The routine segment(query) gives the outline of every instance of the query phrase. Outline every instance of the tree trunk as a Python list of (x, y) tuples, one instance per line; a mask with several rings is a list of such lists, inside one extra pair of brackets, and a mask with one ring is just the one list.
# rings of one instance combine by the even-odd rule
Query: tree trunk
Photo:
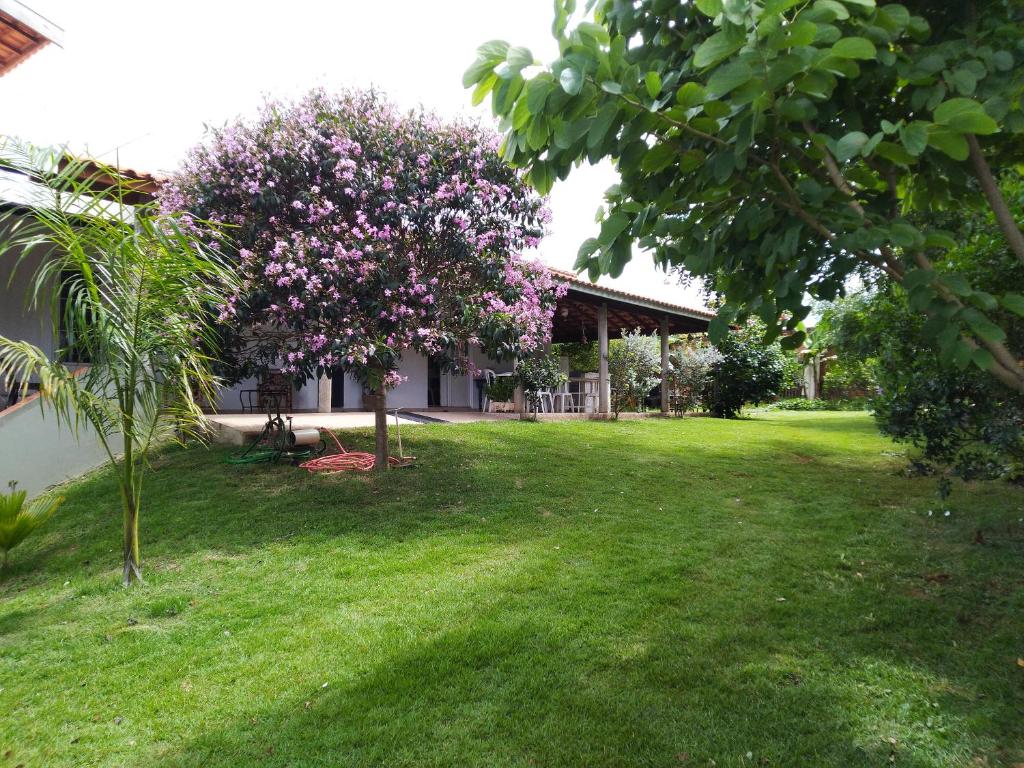
[(128, 588), (134, 582), (142, 583), (138, 525), (139, 521), (138, 508), (132, 496), (127, 496), (124, 503), (123, 538), (123, 554), (124, 558), (123, 575), (123, 585)]
[(386, 405), (386, 391), (381, 389), (372, 394), (375, 419), (375, 458), (374, 469), (379, 472), (389, 470), (388, 449), (388, 441)]

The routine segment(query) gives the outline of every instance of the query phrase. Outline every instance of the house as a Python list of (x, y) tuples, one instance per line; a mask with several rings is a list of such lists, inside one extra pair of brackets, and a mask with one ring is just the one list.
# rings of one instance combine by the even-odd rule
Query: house
[[(607, 364), (608, 340), (636, 328), (662, 337), (662, 379), (668, 373), (668, 337), (673, 334), (706, 332), (713, 313), (664, 302), (593, 283), (571, 273), (554, 270), (556, 276), (567, 284), (567, 293), (558, 302), (553, 320), (552, 343), (597, 342), (603, 352), (596, 382), (598, 393), (592, 408), (598, 414), (610, 413), (610, 386)], [(399, 371), (405, 381), (388, 392), (388, 408), (408, 410), (475, 410), (481, 407), (481, 381), (468, 374), (447, 374), (427, 356), (416, 353), (404, 355)], [(364, 409), (362, 386), (350, 376), (340, 376), (290, 385), (282, 379), (270, 383), (270, 389), (279, 392), (282, 387), (288, 387), (283, 397), (287, 410), (294, 412), (326, 412)], [(249, 379), (223, 390), (215, 409), (220, 413), (259, 410), (260, 381)], [(470, 347), (467, 359), (476, 370), (490, 369), (500, 374), (511, 372), (512, 362), (491, 360), (478, 348)], [(668, 412), (667, 386), (661, 409)]]
[[(596, 379), (597, 394), (590, 410), (603, 414), (610, 412), (610, 385), (607, 367), (608, 340), (627, 330), (639, 329), (662, 336), (662, 375), (668, 372), (668, 338), (672, 334), (705, 332), (714, 314), (595, 284), (567, 272), (554, 270), (557, 277), (566, 283), (568, 290), (558, 302), (553, 320), (552, 343), (596, 341), (603, 353)], [(262, 380), (248, 379), (221, 390), (217, 402), (210, 404), (210, 409), (219, 413), (261, 412), (267, 391), (272, 391), (286, 410), (297, 412), (326, 412), (364, 409), (362, 386), (347, 374), (297, 383), (272, 374)], [(416, 353), (405, 355), (399, 370), (405, 381), (388, 393), (388, 407), (409, 410), (445, 409), (475, 410), (481, 408), (482, 382), (467, 374), (449, 374), (429, 357)], [(23, 301), (39, 257), (34, 255), (15, 272), (12, 280), (0, 286), (0, 335), (31, 342), (51, 355), (66, 345), (59, 332), (55, 337), (49, 313), (27, 313)], [(125, 198), (128, 203), (143, 202), (157, 192), (159, 181), (155, 176), (130, 169), (121, 169), (133, 191)], [(0, 170), (0, 205), (17, 206), (24, 192), (24, 181)], [(511, 372), (512, 362), (490, 360), (479, 348), (468, 349), (468, 361), (476, 371)], [(97, 163), (87, 163), (84, 172), (102, 184), (105, 180)], [(69, 366), (80, 363), (72, 357), (65, 357)], [(668, 411), (667, 398), (663, 398), (663, 410)]]

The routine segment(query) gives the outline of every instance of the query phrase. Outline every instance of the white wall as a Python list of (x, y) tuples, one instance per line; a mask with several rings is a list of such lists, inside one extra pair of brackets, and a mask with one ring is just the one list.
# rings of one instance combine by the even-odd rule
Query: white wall
[(0, 490), (6, 491), (8, 482), (17, 480), (19, 490), (25, 490), (31, 498), (48, 487), (75, 477), (105, 462), (107, 457), (91, 429), (83, 428), (77, 438), (67, 427), (58, 427), (56, 418), (48, 406), (41, 409), (38, 399), (0, 412)]
[[(388, 393), (387, 403), (389, 408), (423, 409), (427, 407), (428, 358), (423, 355), (413, 353), (403, 356), (398, 371), (406, 380)], [(442, 374), (441, 385), (441, 407), (466, 408), (478, 408), (476, 386), (471, 376)], [(240, 384), (222, 389), (218, 397), (217, 408), (223, 412), (239, 411), (240, 407), (239, 391), (243, 389), (256, 389), (257, 379), (247, 379)], [(316, 380), (312, 380), (293, 391), (293, 409), (314, 411), (318, 409), (318, 388)], [(476, 346), (470, 349), (470, 361), (480, 370), (488, 368), (500, 373), (513, 370), (511, 361), (499, 363), (487, 357)], [(344, 385), (344, 409), (362, 409), (362, 386), (352, 377), (346, 374)]]
[(52, 357), (56, 346), (52, 326), (52, 320), (48, 309), (33, 311), (26, 310), (26, 300), (33, 276), (42, 261), (42, 252), (33, 252), (17, 265), (19, 253), (12, 251), (5, 254), (0, 264), (0, 335), (16, 340), (29, 342), (39, 347), (48, 357)]

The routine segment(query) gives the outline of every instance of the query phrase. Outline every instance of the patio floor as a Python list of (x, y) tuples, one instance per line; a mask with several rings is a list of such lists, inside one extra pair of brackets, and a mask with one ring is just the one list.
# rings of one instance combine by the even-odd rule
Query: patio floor
[[(266, 421), (266, 415), (257, 413), (228, 413), (224, 414), (208, 414), (207, 419), (217, 442), (225, 444), (241, 445), (254, 438), (261, 432)], [(441, 410), (437, 409), (399, 411), (399, 422), (402, 427), (428, 423), (464, 424), (476, 422), (520, 419), (519, 413), (488, 413), (466, 409)], [(367, 411), (340, 411), (330, 413), (302, 412), (290, 414), (293, 428), (321, 428), (333, 431), (362, 428), (372, 428), (374, 424), (374, 413)], [(595, 420), (612, 418), (611, 415), (602, 415), (590, 413), (542, 413), (535, 416), (539, 421)], [(660, 416), (657, 412), (641, 413), (623, 413), (618, 417), (622, 420)], [(388, 419), (389, 426), (394, 426), (394, 412), (389, 412)]]

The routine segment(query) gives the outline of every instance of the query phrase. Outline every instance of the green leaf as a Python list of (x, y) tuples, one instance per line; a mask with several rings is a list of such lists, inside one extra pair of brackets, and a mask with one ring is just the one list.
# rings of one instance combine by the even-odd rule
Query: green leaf
[(581, 71), (572, 65), (563, 69), (559, 77), (559, 82), (563, 90), (567, 93), (572, 96), (578, 95), (582, 89), (584, 80)]
[(1014, 65), (1014, 60), (1013, 55), (1008, 51), (1002, 50), (996, 52), (993, 56), (992, 62), (997, 69), (1001, 71), (1008, 71), (1012, 69)]
[(1017, 315), (1024, 316), (1024, 295), (1013, 293), (1008, 293), (1001, 298), (1001, 302), (1004, 307)]
[(968, 307), (963, 312), (963, 316), (973, 332), (978, 335), (982, 339), (991, 343), (1002, 343), (1006, 338), (1005, 332), (999, 327), (993, 323), (978, 310), (972, 307)]
[(684, 108), (690, 108), (698, 105), (704, 102), (706, 97), (705, 89), (699, 84), (695, 82), (687, 82), (680, 87), (676, 94), (677, 104)]
[(598, 238), (603, 248), (608, 248), (630, 224), (630, 217), (626, 214), (620, 211), (612, 214), (602, 222), (600, 233)]
[(859, 154), (861, 150), (868, 141), (868, 137), (865, 133), (858, 131), (853, 131), (842, 137), (836, 144), (835, 153), (836, 159), (844, 163)]
[(553, 184), (553, 177), (547, 164), (542, 161), (538, 160), (533, 163), (528, 175), (528, 179), (541, 195), (547, 194), (550, 191)]
[(957, 247), (957, 242), (949, 233), (941, 231), (931, 231), (925, 237), (925, 246), (928, 248), (934, 248), (951, 249)]
[(593, 254), (600, 250), (601, 244), (596, 238), (587, 238), (579, 248), (574, 268), (579, 269), (587, 267)]
[(860, 37), (849, 37), (838, 40), (832, 47), (830, 53), (834, 56), (841, 58), (866, 60), (875, 58), (876, 54), (876, 49), (874, 44), (866, 38)]
[(911, 155), (918, 156), (924, 151), (928, 143), (928, 136), (927, 123), (920, 121), (915, 121), (899, 129), (899, 134), (900, 140), (904, 147)]
[(710, 320), (708, 332), (710, 339), (713, 344), (720, 342), (725, 339), (729, 331), (729, 325), (721, 316), (716, 316)]
[(707, 86), (707, 96), (717, 99), (749, 81), (752, 75), (750, 66), (740, 60), (715, 69), (708, 81)]
[(920, 233), (914, 226), (903, 220), (894, 220), (890, 225), (889, 229), (894, 243), (901, 247), (912, 247), (921, 237)]
[(999, 130), (998, 125), (984, 110), (981, 104), (971, 99), (965, 98), (955, 98), (945, 101), (935, 108), (933, 115), (936, 123), (947, 126), (951, 129), (960, 133), (972, 133), (982, 135), (994, 133)]
[(985, 349), (979, 347), (973, 350), (971, 358), (971, 362), (980, 369), (986, 371), (991, 370), (995, 363), (995, 359), (992, 354)]
[(770, 46), (778, 50), (809, 45), (813, 43), (818, 32), (818, 25), (810, 21), (800, 19), (784, 27), (769, 40)]
[(693, 65), (698, 68), (705, 68), (718, 63), (738, 50), (744, 44), (744, 37), (734, 32), (719, 31), (704, 41), (695, 51), (693, 59)]
[(645, 76), (645, 85), (649, 96), (653, 99), (657, 97), (660, 92), (662, 87), (662, 83), (660, 75), (656, 72), (652, 71), (648, 71)]
[(907, 271), (903, 278), (902, 283), (905, 290), (911, 291), (920, 286), (926, 285), (932, 281), (935, 277), (935, 272), (931, 270), (916, 268)]
[(601, 82), (601, 87), (605, 92), (618, 95), (623, 93), (623, 87), (620, 83), (610, 80)]
[(826, 11), (831, 14), (831, 20), (845, 20), (849, 18), (850, 14), (846, 7), (836, 0), (817, 0), (814, 4), (814, 8)]
[(871, 9), (876, 7), (876, 3), (875, 0), (842, 0), (848, 5), (854, 5), (862, 7)]
[(714, 18), (723, 12), (722, 0), (696, 0), (695, 4), (700, 12), (709, 17)]
[(539, 114), (543, 112), (545, 103), (552, 90), (556, 87), (549, 75), (546, 72), (544, 75), (536, 77), (528, 81), (524, 88), (527, 107), (531, 114)]
[(662, 143), (654, 146), (646, 153), (641, 163), (641, 170), (652, 173), (660, 171), (672, 163), (675, 159), (677, 155), (677, 151), (672, 144)]
[(587, 134), (587, 145), (588, 149), (595, 149), (601, 144), (609, 130), (613, 122), (619, 113), (620, 109), (615, 100), (609, 100), (598, 112)]
[(963, 135), (943, 130), (933, 130), (928, 132), (928, 144), (933, 147), (941, 151), (953, 159), (960, 161), (966, 160), (969, 154), (968, 144)]

